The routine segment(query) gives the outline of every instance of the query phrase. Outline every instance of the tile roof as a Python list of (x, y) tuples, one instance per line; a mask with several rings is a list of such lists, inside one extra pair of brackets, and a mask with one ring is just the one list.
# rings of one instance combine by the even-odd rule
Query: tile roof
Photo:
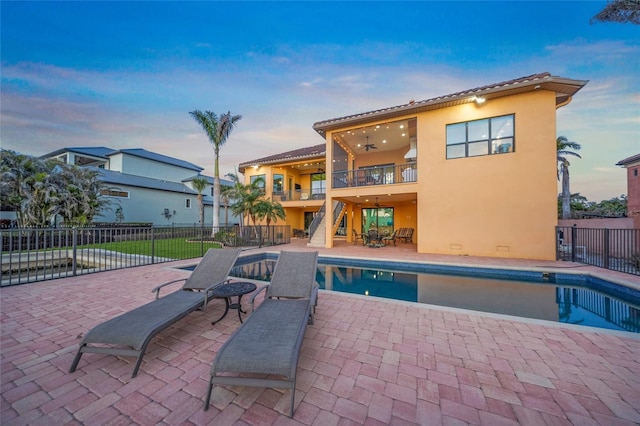
[(562, 104), (584, 86), (589, 81), (581, 80), (573, 80), (561, 77), (553, 76), (549, 72), (544, 72), (515, 79), (492, 84), (420, 101), (411, 101), (405, 104), (367, 112), (317, 122), (312, 126), (320, 135), (324, 137), (325, 132), (337, 128), (374, 120), (394, 118), (399, 116), (458, 105), (470, 102), (472, 96), (481, 96), (487, 99), (492, 99), (513, 94), (542, 89), (557, 92), (556, 105)]
[(309, 158), (324, 157), (326, 153), (326, 143), (298, 149), (277, 154), (262, 158), (241, 163), (239, 167), (240, 172), (243, 172), (245, 168), (258, 164), (266, 164), (287, 161), (308, 159)]
[(623, 166), (625, 166), (632, 163), (640, 161), (640, 154), (637, 154), (632, 156), (619, 161), (619, 162), (616, 163), (616, 165)]

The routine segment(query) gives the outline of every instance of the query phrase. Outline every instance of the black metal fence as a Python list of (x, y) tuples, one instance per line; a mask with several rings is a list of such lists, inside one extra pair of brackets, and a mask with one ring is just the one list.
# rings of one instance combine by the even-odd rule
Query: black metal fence
[(616, 229), (565, 227), (557, 226), (556, 230), (557, 240), (557, 259), (583, 263), (603, 268), (636, 275), (640, 275), (640, 229)]
[(136, 226), (28, 229), (13, 228), (0, 230), (1, 250), (1, 274), (0, 285), (5, 286), (123, 268), (201, 257), (210, 248), (236, 247), (241, 248), (261, 247), (289, 243), (291, 236), (290, 226), (234, 226), (213, 228), (194, 225), (181, 226), (173, 225), (164, 227), (156, 226)]

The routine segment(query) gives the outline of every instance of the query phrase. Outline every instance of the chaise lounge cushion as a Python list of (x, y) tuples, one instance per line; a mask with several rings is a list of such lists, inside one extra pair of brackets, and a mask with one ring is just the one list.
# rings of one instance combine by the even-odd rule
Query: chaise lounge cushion
[(140, 350), (148, 340), (149, 336), (154, 334), (201, 307), (204, 299), (202, 293), (187, 291), (177, 291), (166, 296), (150, 302), (124, 314), (97, 325), (86, 334), (82, 340), (81, 345), (93, 343), (110, 344), (130, 347), (136, 350)]
[(219, 350), (211, 369), (212, 376), (221, 373), (253, 373), (291, 377), (295, 375), (299, 350), (302, 343), (311, 305), (308, 300), (264, 300), (260, 306), (251, 316), (248, 321), (231, 336)]

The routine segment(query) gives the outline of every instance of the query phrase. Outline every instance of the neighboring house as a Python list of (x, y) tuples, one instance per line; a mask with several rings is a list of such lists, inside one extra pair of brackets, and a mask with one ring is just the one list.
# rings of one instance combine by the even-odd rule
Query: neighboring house
[(640, 229), (640, 154), (637, 154), (619, 161), (616, 165), (624, 167), (627, 169), (627, 216), (633, 219), (634, 227), (636, 229)]
[[(108, 188), (103, 195), (110, 198), (112, 202), (110, 208), (104, 211), (102, 215), (94, 218), (94, 222), (117, 222), (116, 212), (119, 207), (125, 222), (147, 222), (155, 225), (180, 224), (199, 224), (199, 207), (197, 199), (198, 192), (193, 189), (192, 180), (197, 177), (204, 177), (209, 182), (203, 193), (203, 198), (205, 209), (205, 226), (212, 224), (213, 200), (213, 178), (200, 175), (204, 168), (186, 161), (141, 149), (131, 149), (115, 150), (104, 147), (71, 147), (58, 150), (40, 157), (57, 159), (65, 163), (86, 167), (95, 167), (99, 173), (100, 178)], [(225, 225), (225, 208), (221, 203), (220, 216), (220, 224)], [(234, 224), (240, 221), (229, 212), (229, 223)], [(231, 181), (221, 180), (222, 185), (232, 185)]]
[(414, 228), (412, 240), (420, 253), (434, 253), (553, 260), (556, 256), (555, 227), (557, 223), (556, 157), (556, 110), (570, 103), (572, 98), (587, 82), (542, 73), (425, 100), (318, 122), (313, 127), (325, 140), (325, 144), (242, 163), (239, 167), (247, 183), (261, 175), (266, 181), (266, 193), (285, 207), (288, 224), (295, 228), (308, 228), (308, 222), (326, 201), (327, 211), (325, 219), (311, 236), (311, 243), (332, 248), (335, 238), (352, 239), (354, 232), (359, 234), (373, 228), (389, 233), (400, 228)]

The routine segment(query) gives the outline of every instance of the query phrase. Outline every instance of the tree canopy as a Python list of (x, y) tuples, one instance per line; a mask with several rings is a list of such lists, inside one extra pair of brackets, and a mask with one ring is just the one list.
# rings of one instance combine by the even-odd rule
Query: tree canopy
[(44, 160), (2, 149), (0, 161), (0, 191), (2, 195), (2, 209), (15, 211), (18, 227), (47, 227), (59, 215), (66, 225), (83, 225), (88, 223), (111, 203), (100, 195), (105, 186), (98, 178), (97, 170), (64, 164), (54, 160)]
[(628, 23), (636, 25), (640, 25), (640, 0), (615, 0), (607, 2), (606, 6), (597, 14), (591, 18), (590, 23), (603, 22)]

